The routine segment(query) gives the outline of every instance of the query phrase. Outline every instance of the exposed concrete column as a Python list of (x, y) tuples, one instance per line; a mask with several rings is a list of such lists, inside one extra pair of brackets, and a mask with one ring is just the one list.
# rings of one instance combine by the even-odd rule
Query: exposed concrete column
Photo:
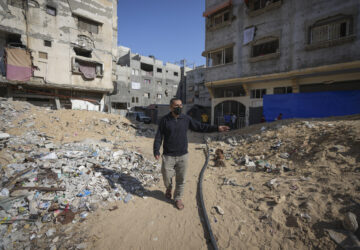
[(13, 99), (13, 94), (12, 87), (10, 84), (7, 88), (7, 98), (12, 101)]
[(211, 98), (211, 125), (214, 125), (214, 113), (215, 103), (214, 98)]
[(294, 78), (291, 80), (292, 84), (292, 89), (293, 93), (299, 93), (299, 82), (298, 78)]
[(57, 110), (60, 110), (61, 108), (60, 101), (58, 95), (58, 89), (55, 89), (55, 102)]

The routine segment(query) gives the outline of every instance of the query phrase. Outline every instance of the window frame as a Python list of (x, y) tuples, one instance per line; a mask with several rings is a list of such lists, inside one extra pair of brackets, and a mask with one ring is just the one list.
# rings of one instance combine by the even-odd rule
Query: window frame
[[(230, 45), (232, 46), (227, 46), (222, 48), (210, 51), (207, 53), (206, 66), (209, 67), (213, 67), (230, 64), (234, 63), (234, 45)], [(221, 54), (221, 61), (220, 63), (215, 65), (213, 64), (214, 60), (211, 57), (212, 54), (218, 53), (220, 52)], [(232, 49), (232, 53), (231, 58), (232, 60), (228, 62), (226, 62), (226, 50), (229, 50), (227, 49)]]
[[(208, 16), (206, 20), (206, 28), (210, 30), (220, 28), (225, 26), (231, 23), (232, 19), (233, 19), (232, 6), (229, 6), (222, 9)], [(216, 22), (217, 18), (221, 22), (217, 23)], [(226, 20), (225, 16), (228, 15), (228, 16)]]
[(263, 99), (263, 96), (267, 94), (266, 91), (267, 93), (267, 89), (265, 88), (261, 88), (263, 89), (251, 89), (250, 94), (250, 99)]

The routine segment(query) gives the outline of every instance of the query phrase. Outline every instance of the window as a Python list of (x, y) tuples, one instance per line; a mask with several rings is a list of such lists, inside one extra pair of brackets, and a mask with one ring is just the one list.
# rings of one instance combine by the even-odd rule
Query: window
[(139, 103), (139, 99), (140, 98), (136, 97), (136, 103)]
[(44, 52), (39, 52), (39, 58), (44, 59), (48, 59), (48, 54)]
[(309, 43), (311, 44), (324, 42), (336, 40), (352, 35), (352, 17), (340, 15), (320, 21), (313, 25), (310, 29)]
[(278, 52), (279, 48), (279, 40), (277, 39), (271, 41), (259, 44), (253, 45), (252, 48), (252, 57), (263, 56), (268, 54), (272, 54)]
[(48, 40), (44, 40), (44, 46), (48, 47), (52, 47), (52, 42)]
[(132, 103), (135, 103), (135, 97), (132, 97)]
[(209, 16), (207, 20), (207, 27), (209, 28), (213, 28), (221, 26), (230, 22), (231, 18), (230, 19), (231, 14), (230, 13), (230, 9), (228, 8), (219, 13)]
[(157, 68), (157, 72), (160, 73), (162, 73), (162, 68)]
[(157, 94), (157, 99), (161, 99), (162, 97), (162, 95), (161, 94)]
[(210, 67), (234, 62), (233, 61), (233, 46), (231, 47), (224, 48), (222, 49), (217, 51), (211, 52), (208, 53), (207, 60), (207, 66)]
[(268, 6), (273, 3), (281, 1), (279, 0), (254, 0), (253, 3), (253, 10), (263, 9), (264, 8)]
[(72, 60), (72, 72), (81, 74), (87, 79), (92, 79), (96, 77), (102, 77), (103, 75), (103, 67), (102, 63), (93, 61), (89, 61), (73, 57)]
[(178, 76), (180, 74), (178, 72), (174, 72), (174, 76)]
[(25, 1), (23, 0), (8, 0), (8, 4), (14, 7), (20, 8), (24, 9), (25, 7)]
[(115, 109), (126, 110), (127, 108), (127, 103), (122, 103), (112, 102), (111, 105), (113, 109)]
[(258, 99), (263, 98), (264, 95), (266, 95), (266, 89), (253, 89), (255, 90), (251, 90), (251, 94), (250, 98), (253, 99)]
[(292, 93), (292, 87), (278, 87), (274, 88), (274, 94), (287, 94)]
[(158, 86), (159, 85), (162, 85), (162, 82), (161, 81), (157, 81)]
[(132, 75), (135, 75), (135, 71), (136, 70), (132, 69)]
[(144, 97), (146, 97), (146, 98), (150, 99), (150, 93), (144, 93)]
[(98, 34), (99, 32), (99, 23), (93, 21), (82, 17), (78, 17), (78, 26), (79, 30), (82, 30), (87, 31), (91, 33)]
[(53, 16), (56, 16), (56, 8), (50, 6), (46, 6), (46, 13)]
[(144, 79), (144, 83), (146, 84), (150, 84), (151, 82), (151, 80), (149, 79)]

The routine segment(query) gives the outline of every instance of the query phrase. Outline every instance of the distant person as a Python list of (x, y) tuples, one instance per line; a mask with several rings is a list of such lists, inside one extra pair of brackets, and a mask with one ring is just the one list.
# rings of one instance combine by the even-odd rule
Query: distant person
[(232, 114), (231, 119), (231, 128), (233, 129), (237, 128), (236, 127), (237, 116), (234, 114)]
[(209, 119), (207, 114), (205, 113), (204, 112), (201, 116), (201, 119), (203, 123), (208, 123), (208, 121)]
[(265, 123), (266, 121), (265, 117), (264, 116), (263, 114), (260, 121), (260, 123)]
[(153, 149), (154, 156), (156, 160), (160, 160), (160, 148), (163, 141), (162, 169), (161, 169), (166, 190), (165, 195), (170, 200), (172, 196), (172, 182), (173, 176), (175, 176), (176, 182), (176, 186), (174, 194), (175, 206), (181, 211), (184, 207), (182, 200), (185, 183), (185, 177), (188, 164), (188, 149), (187, 130), (190, 129), (197, 132), (213, 132), (217, 131), (221, 132), (228, 131), (230, 127), (224, 126), (215, 126), (201, 123), (191, 118), (190, 116), (182, 114), (183, 105), (181, 100), (177, 98), (173, 98), (170, 102), (170, 113), (161, 118), (156, 135), (154, 140)]
[(277, 120), (282, 120), (282, 118), (283, 114), (281, 112), (276, 119)]

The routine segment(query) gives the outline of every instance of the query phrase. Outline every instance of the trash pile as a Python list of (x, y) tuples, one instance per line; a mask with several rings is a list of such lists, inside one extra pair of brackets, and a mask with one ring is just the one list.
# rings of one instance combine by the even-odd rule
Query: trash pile
[[(120, 201), (126, 204), (133, 202), (135, 197), (146, 197), (147, 188), (152, 186), (160, 180), (160, 166), (158, 162), (149, 161), (140, 153), (127, 149), (125, 144), (117, 138), (114, 142), (105, 138), (112, 130), (101, 139), (92, 138), (63, 143), (48, 133), (40, 132), (35, 125), (38, 121), (42, 111), (53, 125), (54, 131), (60, 127), (62, 122), (67, 126), (71, 121), (63, 121), (58, 116), (62, 115), (48, 109), (35, 107), (29, 104), (7, 101), (1, 98), (0, 103), (0, 236), (0, 249), (21, 249), (37, 247), (48, 247), (52, 249), (69, 244), (71, 238), (64, 233), (71, 230), (71, 225), (76, 225), (85, 220), (90, 213), (115, 201)], [(126, 135), (132, 136), (137, 135), (151, 136), (155, 132), (153, 128), (138, 124), (134, 125), (120, 119), (98, 118), (102, 113), (89, 113), (93, 118), (86, 121), (85, 126), (78, 126), (83, 130), (114, 128)], [(86, 247), (81, 241), (81, 236), (76, 248), (80, 249)], [(15, 129), (22, 128), (16, 135), (11, 133)], [(63, 134), (70, 134), (69, 130), (63, 130)], [(39, 112), (39, 114), (28, 112), (30, 110)], [(46, 126), (44, 122), (40, 129)]]
[[(210, 218), (215, 236), (218, 240), (219, 248), (229, 248), (241, 245), (250, 247), (267, 245), (271, 248), (302, 249), (334, 249), (338, 246), (345, 249), (360, 249), (360, 230), (358, 226), (360, 219), (360, 116), (312, 120), (308, 121), (298, 120), (260, 124), (227, 134), (219, 134), (209, 139), (210, 154), (215, 162), (210, 164), (207, 180), (204, 185), (207, 207), (221, 206), (225, 213), (219, 218), (219, 213), (212, 214)], [(223, 150), (226, 167), (218, 167), (216, 150)]]
[[(28, 225), (28, 232), (21, 235), (26, 239), (31, 240), (44, 236), (39, 234), (40, 223), (57, 223), (66, 224), (77, 221), (87, 216), (88, 212), (95, 211), (102, 201), (112, 202), (118, 200), (123, 200), (126, 204), (136, 196), (143, 197), (147, 188), (159, 181), (160, 173), (160, 164), (146, 160), (141, 154), (123, 149), (118, 149), (116, 145), (88, 140), (78, 143), (70, 143), (59, 145), (52, 142), (50, 137), (32, 130), (21, 137), (10, 137), (6, 149), (13, 158), (13, 163), (1, 167), (0, 192), (0, 222), (1, 226), (0, 231), (3, 247), (17, 240), (24, 225)], [(9, 225), (20, 230), (6, 235), (7, 229), (5, 225)], [(53, 233), (48, 232), (45, 236), (50, 237)]]

